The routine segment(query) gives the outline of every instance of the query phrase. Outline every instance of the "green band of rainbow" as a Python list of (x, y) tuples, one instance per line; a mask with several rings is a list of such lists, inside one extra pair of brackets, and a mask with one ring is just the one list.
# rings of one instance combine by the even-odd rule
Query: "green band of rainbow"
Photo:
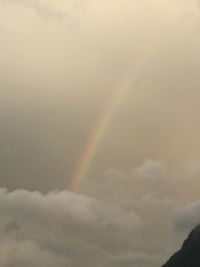
[(128, 90), (130, 89), (130, 85), (133, 77), (133, 72), (131, 67), (129, 69), (125, 76), (120, 82), (108, 102), (106, 109), (102, 113), (93, 130), (83, 152), (75, 172), (71, 178), (69, 183), (68, 190), (76, 191), (87, 174), (93, 161), (99, 147), (105, 135), (110, 123), (114, 116), (114, 115), (121, 103)]

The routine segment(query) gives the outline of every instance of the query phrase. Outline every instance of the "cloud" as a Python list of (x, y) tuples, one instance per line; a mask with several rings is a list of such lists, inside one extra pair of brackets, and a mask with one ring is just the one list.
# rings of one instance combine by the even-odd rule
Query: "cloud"
[(133, 254), (128, 254), (120, 257), (120, 256), (115, 258), (113, 261), (111, 259), (109, 267), (114, 266), (122, 267), (120, 266), (127, 267), (131, 266), (129, 267), (135, 266), (140, 267), (155, 266), (156, 266), (156, 262), (155, 258), (150, 255), (150, 252), (149, 254), (141, 253), (131, 253)]
[[(10, 193), (2, 189), (0, 193), (0, 211), (1, 215), (0, 232), (0, 255), (2, 266), (26, 266), (31, 263), (31, 266), (83, 266), (96, 261), (101, 263), (101, 257), (105, 262), (107, 257), (116, 254), (118, 250), (123, 251), (123, 246), (129, 247), (129, 235), (136, 230), (140, 222), (139, 217), (133, 212), (128, 213), (119, 207), (112, 206), (102, 203), (95, 199), (89, 197), (77, 195), (67, 192), (52, 192), (46, 195), (43, 195), (37, 192), (32, 193), (27, 191), (20, 190)], [(90, 253), (94, 255), (90, 258), (88, 258)]]
[(38, 15), (48, 19), (64, 19), (68, 17), (68, 15), (65, 11), (61, 10), (57, 10), (56, 8), (51, 7), (51, 5), (49, 5), (48, 1), (38, 0), (1, 0), (0, 3), (1, 3), (5, 6), (4, 7), (12, 4), (13, 5), (22, 5), (30, 9), (33, 9)]
[(2, 266), (18, 266), (22, 267), (30, 264), (34, 267), (44, 266), (92, 266), (96, 263), (102, 266), (119, 266), (123, 263), (125, 267), (132, 263), (141, 266), (147, 261), (150, 267), (159, 262), (161, 254), (158, 246), (152, 242), (148, 244), (144, 243), (145, 238), (142, 233), (145, 229), (149, 232), (148, 228), (146, 224), (133, 208), (128, 210), (117, 204), (112, 204), (102, 200), (84, 195), (79, 195), (67, 192), (51, 192), (46, 195), (36, 192), (31, 192), (23, 190), (8, 192), (4, 189), (0, 190), (0, 211), (1, 215), (0, 230), (0, 262)]
[[(180, 244), (187, 232), (200, 221), (199, 213), (200, 209), (199, 201), (195, 201), (191, 194), (187, 201), (183, 192), (188, 190), (188, 181), (195, 181), (198, 170), (198, 160), (190, 161), (187, 167), (180, 173), (168, 167), (163, 162), (148, 160), (142, 165), (134, 168), (130, 173), (117, 170), (109, 170), (99, 179), (87, 179), (83, 185), (79, 194), (62, 191), (50, 192), (46, 194), (24, 190), (9, 192), (5, 189), (0, 189), (0, 212), (1, 216), (0, 227), (0, 262), (3, 267), (18, 266), (22, 267), (30, 264), (34, 267), (45, 266), (61, 266), (77, 267), (92, 266), (96, 263), (104, 267), (121, 266), (154, 266), (159, 267)], [(182, 189), (182, 195), (179, 190), (180, 185)]]
[(176, 227), (179, 231), (187, 230), (187, 231), (193, 228), (198, 224), (200, 224), (200, 200), (198, 200), (190, 203), (186, 203), (188, 204), (177, 212), (175, 217)]
[[(188, 205), (185, 209), (185, 197), (179, 194), (179, 186), (186, 190), (188, 179), (193, 179), (190, 170), (179, 175), (162, 162), (149, 160), (142, 165), (134, 168), (130, 173), (116, 170), (107, 171), (101, 179), (89, 179), (83, 184), (79, 194), (66, 191), (57, 191), (46, 194), (24, 190), (9, 192), (5, 189), (0, 189), (0, 212), (1, 216), (0, 227), (0, 262), (2, 266), (26, 266), (30, 264), (34, 267), (41, 266), (64, 266), (75, 267), (94, 266), (94, 263), (107, 267), (118, 266), (154, 266), (159, 267), (179, 245), (186, 234), (200, 219), (198, 215), (200, 208), (199, 202), (195, 202), (192, 197), (187, 201)], [(198, 161), (194, 161), (196, 166)], [(184, 177), (187, 173), (188, 178)]]
[[(174, 164), (190, 156), (200, 156), (197, 147), (200, 130), (198, 123), (199, 105), (197, 100), (199, 96), (198, 86), (199, 76), (198, 56), (199, 30), (196, 24), (185, 19), (183, 15), (187, 10), (194, 9), (195, 5), (192, 1), (165, 1), (127, 0), (122, 5), (120, 1), (96, 1), (8, 0), (1, 0), (0, 18), (1, 44), (0, 59), (1, 90), (0, 94), (1, 114), (0, 122), (4, 131), (1, 136), (0, 152), (1, 162), (1, 183), (10, 189), (23, 188), (34, 190), (38, 189), (46, 192), (55, 188), (65, 188), (67, 177), (71, 176), (91, 130), (97, 122), (99, 115), (103, 111), (110, 96), (123, 78), (128, 64), (133, 63), (133, 77), (140, 82), (136, 84), (124, 98), (105, 135), (93, 166), (95, 173), (109, 168), (130, 169), (134, 162), (139, 163), (149, 158), (163, 158)], [(55, 18), (64, 17), (59, 12), (69, 14), (70, 20), (43, 20), (42, 16)]]
[[(0, 265), (7, 267), (42, 266), (59, 267), (124, 266), (159, 267), (179, 245), (186, 233), (199, 219), (199, 184), (200, 164), (199, 160), (192, 160), (182, 168), (177, 167), (181, 161), (191, 156), (199, 157), (199, 96), (199, 29), (196, 2), (186, 1), (138, 1), (127, 0), (122, 2), (113, 0), (91, 1), (84, 11), (74, 6), (75, 1), (11, 0), (0, 1), (6, 8), (2, 8), (0, 20), (1, 28), (1, 90), (0, 95), (1, 119), (0, 183), (13, 189), (26, 187), (26, 190), (16, 190), (11, 192), (4, 189), (0, 190)], [(90, 130), (96, 122), (97, 115), (103, 110), (109, 96), (124, 76), (127, 64), (132, 61), (138, 77), (140, 88), (133, 86), (115, 116), (96, 156), (92, 167), (97, 175), (88, 174), (88, 179), (83, 182), (79, 194), (66, 192), (52, 192), (45, 194), (30, 191), (36, 189), (46, 192), (54, 188), (65, 188), (73, 166), (78, 159)], [(74, 16), (74, 20), (66, 21), (67, 15)], [(100, 174), (112, 165), (112, 169)], [(161, 162), (154, 158), (165, 158)], [(43, 17), (52, 19), (44, 22)], [(30, 17), (30, 11), (37, 14)]]
[[(101, 201), (116, 206), (120, 207), (127, 212), (133, 211), (140, 217), (140, 223), (138, 228), (133, 234), (133, 239), (129, 244), (131, 253), (127, 260), (125, 254), (121, 255), (119, 262), (124, 260), (124, 266), (121, 262), (122, 267), (128, 265), (135, 262), (136, 266), (158, 266), (176, 250), (180, 247), (180, 243), (194, 226), (200, 222), (200, 218), (199, 214), (200, 208), (198, 190), (194, 188), (199, 188), (199, 160), (192, 159), (185, 163), (182, 169), (171, 168), (161, 161), (152, 160), (148, 160), (141, 165), (135, 167), (130, 173), (113, 169), (106, 172), (101, 178), (96, 179), (92, 176), (85, 180), (81, 188), (81, 193), (95, 197)], [(117, 265), (116, 259), (114, 259), (112, 264)]]
[(0, 257), (0, 262), (1, 266), (17, 267), (30, 266), (36, 267), (45, 266), (52, 267), (57, 266), (66, 267), (70, 266), (68, 261), (67, 259), (63, 259), (60, 257), (56, 257), (49, 253), (43, 249), (41, 249), (36, 245), (33, 243), (29, 241), (24, 241), (4, 240), (3, 244), (0, 245), (1, 246)]

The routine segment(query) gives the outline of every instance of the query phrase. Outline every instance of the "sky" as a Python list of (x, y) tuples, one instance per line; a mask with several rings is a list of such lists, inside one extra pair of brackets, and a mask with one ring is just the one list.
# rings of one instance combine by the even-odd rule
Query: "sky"
[[(197, 0), (11, 0), (0, 0), (0, 180), (0, 209), (1, 213), (0, 232), (0, 260), (1, 266), (9, 267), (26, 266), (36, 267), (43, 266), (87, 267), (98, 266), (140, 267), (153, 266), (159, 267), (179, 246), (188, 233), (200, 220), (199, 179), (200, 169), (199, 84), (200, 56), (199, 52), (200, 4)], [(113, 111), (98, 143), (93, 150), (93, 158), (89, 162), (86, 174), (73, 191), (68, 187), (77, 170), (81, 159), (94, 130), (108, 107)], [(111, 106), (110, 99), (122, 84), (128, 88), (116, 106)], [(129, 72), (131, 74), (128, 83), (122, 83)]]

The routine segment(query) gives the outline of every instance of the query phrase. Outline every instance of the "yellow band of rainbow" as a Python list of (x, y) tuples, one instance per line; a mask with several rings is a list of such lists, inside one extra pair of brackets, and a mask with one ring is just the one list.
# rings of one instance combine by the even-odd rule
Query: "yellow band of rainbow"
[(133, 77), (133, 69), (129, 68), (128, 72), (126, 74), (120, 82), (108, 102), (107, 106), (101, 115), (90, 136), (81, 157), (76, 168), (75, 172), (70, 179), (68, 187), (68, 190), (72, 191), (76, 191), (87, 174), (93, 161), (99, 147), (105, 135), (110, 123), (113, 118), (115, 113), (120, 105), (123, 99), (130, 87)]

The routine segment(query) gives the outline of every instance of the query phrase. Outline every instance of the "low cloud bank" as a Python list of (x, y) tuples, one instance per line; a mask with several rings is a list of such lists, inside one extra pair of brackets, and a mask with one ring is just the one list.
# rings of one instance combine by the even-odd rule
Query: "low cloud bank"
[(195, 162), (195, 168), (188, 168), (181, 173), (169, 170), (162, 162), (149, 160), (129, 173), (116, 170), (107, 171), (101, 179), (88, 179), (83, 185), (79, 194), (66, 191), (58, 192), (50, 192), (45, 195), (38, 192), (31, 192), (24, 190), (9, 192), (5, 189), (0, 189), (0, 212), (1, 216), (0, 227), (0, 260), (1, 266), (25, 266), (30, 265), (34, 267), (38, 266), (76, 266), (92, 266), (96, 264), (103, 266), (159, 266), (178, 246), (182, 239), (192, 227), (200, 221), (199, 211), (200, 207), (199, 201), (192, 194), (188, 195), (189, 188), (188, 183), (193, 187), (198, 186), (197, 178), (199, 170)]

